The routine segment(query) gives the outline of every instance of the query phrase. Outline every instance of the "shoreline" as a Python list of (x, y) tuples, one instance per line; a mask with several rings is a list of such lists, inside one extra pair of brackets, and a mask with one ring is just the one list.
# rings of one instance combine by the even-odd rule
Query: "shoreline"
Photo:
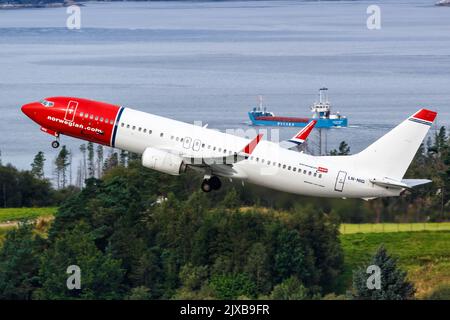
[(73, 1), (69, 1), (65, 2), (44, 3), (40, 4), (14, 4), (10, 3), (4, 4), (0, 4), (0, 10), (11, 10), (24, 9), (28, 9), (33, 8), (31, 9), (44, 8), (59, 8), (68, 7), (74, 5), (81, 6), (85, 6), (81, 3), (80, 3)]

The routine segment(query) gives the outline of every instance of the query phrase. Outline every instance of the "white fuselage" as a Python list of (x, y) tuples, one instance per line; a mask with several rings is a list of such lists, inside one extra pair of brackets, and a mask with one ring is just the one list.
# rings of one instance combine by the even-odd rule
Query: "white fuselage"
[[(382, 187), (374, 184), (368, 180), (372, 178), (366, 169), (355, 166), (352, 156), (314, 156), (282, 148), (276, 143), (264, 140), (257, 145), (249, 158), (233, 164), (233, 174), (227, 177), (241, 179), (256, 184), (282, 191), (298, 194), (327, 197), (336, 197), (367, 198), (398, 195), (401, 190)], [(235, 153), (239, 153), (250, 140), (244, 138), (146, 113), (131, 109), (125, 108), (119, 120), (114, 147), (141, 154), (149, 147), (156, 148), (194, 157), (221, 157)], [(209, 174), (221, 174), (213, 172)]]

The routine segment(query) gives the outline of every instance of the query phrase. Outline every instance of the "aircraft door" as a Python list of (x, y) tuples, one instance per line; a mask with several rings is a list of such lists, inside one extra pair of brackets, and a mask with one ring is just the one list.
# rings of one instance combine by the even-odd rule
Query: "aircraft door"
[(347, 174), (345, 171), (339, 171), (339, 172), (336, 179), (335, 187), (335, 191), (343, 192), (343, 186), (344, 188), (345, 181)]
[(195, 151), (199, 151), (201, 143), (200, 140), (196, 139), (197, 140), (194, 140), (193, 146), (193, 150)]
[(78, 102), (76, 101), (71, 101), (73, 100), (69, 101), (67, 106), (64, 119), (70, 122), (72, 122), (74, 119), (78, 105)]
[(183, 146), (184, 148), (189, 149), (191, 145), (192, 140), (193, 139), (189, 137), (185, 137), (184, 139)]

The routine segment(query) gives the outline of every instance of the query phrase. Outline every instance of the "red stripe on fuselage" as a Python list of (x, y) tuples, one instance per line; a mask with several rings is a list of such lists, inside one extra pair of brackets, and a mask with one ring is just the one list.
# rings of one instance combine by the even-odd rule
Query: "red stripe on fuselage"
[(86, 99), (69, 97), (51, 97), (44, 100), (54, 102), (54, 107), (46, 107), (42, 106), (38, 115), (32, 119), (43, 127), (62, 134), (101, 144), (110, 146), (116, 118), (120, 108), (119, 106), (101, 102)]

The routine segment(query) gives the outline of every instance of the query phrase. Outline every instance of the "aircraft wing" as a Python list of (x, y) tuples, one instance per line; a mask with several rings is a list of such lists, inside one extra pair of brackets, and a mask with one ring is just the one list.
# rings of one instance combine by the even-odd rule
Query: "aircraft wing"
[(187, 154), (181, 155), (185, 163), (189, 166), (195, 168), (201, 168), (210, 167), (213, 171), (223, 175), (229, 175), (233, 172), (230, 170), (235, 163), (245, 160), (250, 156), (260, 141), (262, 140), (263, 134), (258, 134), (255, 138), (248, 143), (240, 152), (229, 155), (221, 156), (204, 156), (202, 157), (189, 155)]
[(310, 134), (317, 122), (317, 120), (312, 120), (293, 137), (288, 140), (280, 142), (280, 146), (287, 149), (291, 149), (295, 148), (304, 143)]

